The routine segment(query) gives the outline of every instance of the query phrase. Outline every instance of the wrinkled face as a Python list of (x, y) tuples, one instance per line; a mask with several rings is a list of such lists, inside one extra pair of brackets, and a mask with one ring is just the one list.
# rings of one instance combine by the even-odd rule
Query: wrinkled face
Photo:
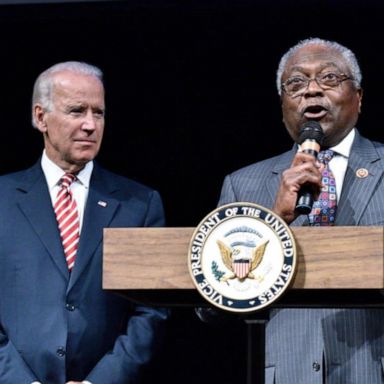
[(54, 74), (51, 107), (49, 112), (37, 103), (34, 107), (35, 122), (38, 128), (43, 134), (46, 153), (50, 159), (65, 171), (76, 172), (83, 168), (88, 161), (93, 160), (99, 151), (102, 139), (104, 127), (104, 113), (105, 109), (104, 98), (104, 87), (97, 77), (65, 71)]
[[(324, 146), (333, 146), (339, 143), (351, 130), (356, 124), (361, 105), (362, 90), (357, 88), (352, 80), (347, 79), (334, 87), (323, 89), (315, 80), (311, 81), (302, 93), (295, 97), (289, 96), (286, 92), (282, 91), (282, 104), (283, 120), (291, 137), (297, 142), (301, 127), (307, 120), (315, 120), (319, 122), (323, 129), (325, 135)], [(351, 76), (351, 72), (342, 56), (336, 51), (329, 48), (313, 44), (300, 49), (287, 62), (282, 78), (283, 83), (288, 79), (297, 77), (313, 79), (321, 77), (328, 73), (342, 75)]]

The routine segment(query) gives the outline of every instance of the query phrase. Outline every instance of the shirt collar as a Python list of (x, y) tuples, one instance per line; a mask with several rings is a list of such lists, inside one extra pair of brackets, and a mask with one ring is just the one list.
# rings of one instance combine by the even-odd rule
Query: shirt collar
[[(41, 165), (48, 184), (49, 190), (52, 190), (59, 182), (62, 177), (65, 173), (61, 168), (48, 158), (44, 149), (41, 161)], [(78, 181), (87, 189), (89, 188), (90, 180), (93, 168), (93, 161), (89, 161), (91, 162), (86, 163), (85, 167), (76, 175)]]
[(340, 155), (346, 158), (349, 158), (350, 153), (355, 136), (355, 128), (353, 128), (343, 140), (335, 146), (330, 148), (332, 150), (339, 155)]

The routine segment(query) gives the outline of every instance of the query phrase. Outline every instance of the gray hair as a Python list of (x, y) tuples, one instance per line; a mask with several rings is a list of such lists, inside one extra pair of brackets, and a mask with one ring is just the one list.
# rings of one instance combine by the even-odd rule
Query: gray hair
[(276, 83), (278, 91), (280, 97), (282, 92), (281, 85), (281, 79), (287, 63), (290, 58), (300, 49), (310, 45), (320, 45), (327, 48), (332, 49), (341, 54), (349, 68), (356, 87), (360, 88), (361, 86), (362, 76), (360, 68), (357, 60), (355, 54), (351, 50), (340, 44), (334, 41), (331, 41), (318, 38), (310, 38), (300, 41), (294, 46), (289, 49), (282, 57), (279, 64), (276, 77)]
[(36, 80), (33, 88), (32, 103), (32, 126), (37, 127), (34, 116), (34, 106), (39, 103), (45, 111), (52, 111), (52, 94), (54, 74), (65, 71), (68, 71), (79, 74), (93, 76), (99, 79), (103, 84), (103, 72), (97, 67), (84, 62), (70, 61), (66, 62), (59, 63), (52, 66), (40, 74)]

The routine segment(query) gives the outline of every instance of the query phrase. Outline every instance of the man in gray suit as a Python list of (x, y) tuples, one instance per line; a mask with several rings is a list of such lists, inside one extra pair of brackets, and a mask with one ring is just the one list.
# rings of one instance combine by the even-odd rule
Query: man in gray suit
[[(355, 128), (360, 111), (362, 96), (360, 69), (354, 54), (340, 44), (315, 38), (302, 41), (292, 48), (282, 57), (277, 73), (277, 87), (281, 97), (283, 120), (288, 131), (294, 142), (298, 142), (300, 129), (307, 121), (314, 120), (319, 122), (325, 134), (323, 148), (334, 150), (334, 156), (329, 164), (336, 180), (337, 208), (335, 225), (384, 225), (384, 219), (384, 145), (363, 138)], [(267, 384), (384, 384), (384, 309), (319, 309), (290, 309), (272, 310), (266, 329), (266, 368), (265, 375)], [(249, 201), (270, 208), (288, 223), (295, 226), (311, 224), (307, 215), (299, 215), (295, 209), (299, 191), (303, 185), (310, 185), (317, 196), (322, 186), (322, 167), (312, 156), (300, 151), (296, 143), (292, 150), (275, 157), (246, 167), (227, 176), (222, 189), (220, 205), (237, 201)]]

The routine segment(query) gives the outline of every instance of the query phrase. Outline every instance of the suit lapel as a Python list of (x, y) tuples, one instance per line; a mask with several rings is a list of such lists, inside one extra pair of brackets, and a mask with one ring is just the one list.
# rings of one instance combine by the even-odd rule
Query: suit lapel
[[(372, 143), (368, 140), (362, 137), (356, 132), (356, 137), (353, 144), (348, 162), (348, 165), (342, 188), (342, 192), (340, 197), (336, 219), (336, 225), (358, 225), (362, 215), (366, 209), (369, 199), (381, 178), (383, 173), (383, 167), (380, 161), (380, 157)], [(356, 172), (360, 169), (364, 169), (368, 171), (368, 177), (357, 177)]]
[(271, 201), (274, 202), (276, 197), (277, 192), (280, 184), (282, 174), (286, 169), (290, 167), (294, 156), (296, 151), (295, 147), (290, 151), (286, 152), (281, 155), (280, 159), (276, 162), (274, 167), (272, 169), (272, 177), (268, 178), (266, 184), (267, 189), (270, 196)]
[(84, 214), (83, 224), (75, 265), (72, 271), (68, 291), (72, 288), (83, 272), (92, 258), (99, 244), (101, 243), (103, 235), (103, 228), (108, 227), (120, 203), (110, 195), (117, 189), (112, 185), (109, 185), (108, 180), (102, 174), (99, 167), (95, 164), (90, 183), (90, 187)]
[(17, 189), (19, 195), (18, 204), (20, 209), (30, 223), (34, 231), (38, 235), (56, 266), (65, 279), (69, 278), (68, 268), (67, 267), (58, 228), (45, 178), (39, 161), (35, 166), (27, 171), (25, 176)]

